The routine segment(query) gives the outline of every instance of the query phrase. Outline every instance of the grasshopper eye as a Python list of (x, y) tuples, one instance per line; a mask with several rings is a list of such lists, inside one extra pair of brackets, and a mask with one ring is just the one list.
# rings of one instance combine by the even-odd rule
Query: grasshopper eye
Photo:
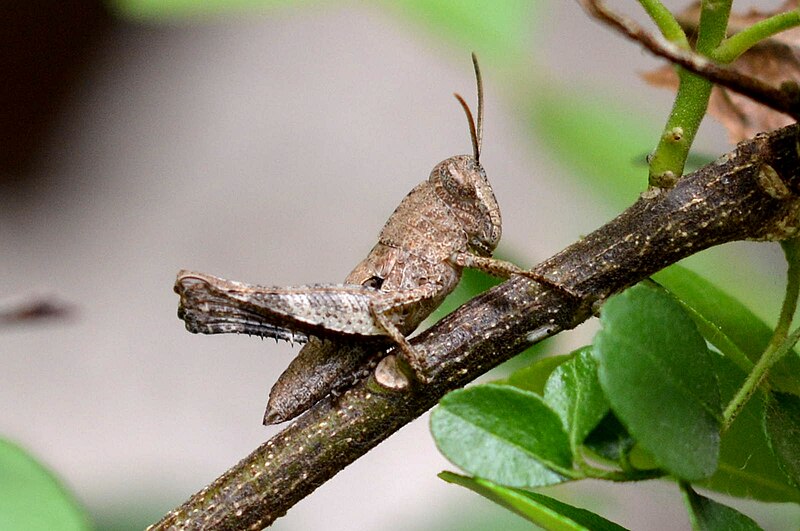
[(363, 282), (362, 281), (362, 285), (366, 287), (371, 288), (378, 290), (382, 287), (384, 280), (383, 278), (375, 275), (370, 277)]
[(442, 184), (445, 189), (454, 196), (459, 196), (464, 194), (465, 184), (464, 178), (452, 164), (451, 166), (447, 168), (441, 179)]

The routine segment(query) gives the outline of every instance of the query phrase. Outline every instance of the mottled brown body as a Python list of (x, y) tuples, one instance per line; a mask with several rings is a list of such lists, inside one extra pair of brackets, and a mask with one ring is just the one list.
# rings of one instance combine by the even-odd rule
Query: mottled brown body
[(326, 395), (357, 380), (365, 369), (365, 357), (375, 350), (375, 342), (400, 345), (402, 356), (420, 381), (426, 381), (426, 376), (405, 336), (414, 331), (457, 285), (464, 267), (476, 267), (503, 277), (516, 273), (527, 274), (514, 265), (490, 258), (501, 237), (501, 219), (498, 205), (484, 170), (479, 162), (482, 120), (482, 88), (477, 62), (473, 56), (478, 82), (478, 120), (477, 127), (465, 102), (457, 95), (469, 118), (474, 154), (450, 157), (435, 166), (428, 179), (413, 189), (398, 206), (381, 231), (378, 242), (365, 259), (354, 268), (342, 285), (317, 285), (269, 288), (228, 281), (200, 273), (180, 271), (174, 288), (181, 298), (178, 316), (185, 321), (188, 330), (195, 333), (245, 333), (292, 341), (309, 341), (272, 388), (264, 423), (282, 422), (300, 414)]

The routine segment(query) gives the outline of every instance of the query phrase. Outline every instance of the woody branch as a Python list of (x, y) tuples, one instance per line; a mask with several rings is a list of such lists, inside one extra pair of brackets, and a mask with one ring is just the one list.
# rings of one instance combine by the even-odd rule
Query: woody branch
[(537, 266), (534, 272), (567, 290), (561, 290), (518, 276), (476, 297), (412, 341), (415, 350), (423, 356), (432, 382), (397, 390), (382, 388), (373, 375), (338, 397), (328, 397), (161, 520), (151, 529), (259, 529), (268, 525), (328, 479), (434, 405), (444, 394), (465, 384), (542, 339), (574, 327), (588, 318), (605, 299), (691, 254), (722, 243), (750, 239), (778, 241), (794, 235), (800, 224), (800, 167), (797, 124), (749, 140), (716, 161), (681, 179), (673, 188), (643, 197), (612, 221)]

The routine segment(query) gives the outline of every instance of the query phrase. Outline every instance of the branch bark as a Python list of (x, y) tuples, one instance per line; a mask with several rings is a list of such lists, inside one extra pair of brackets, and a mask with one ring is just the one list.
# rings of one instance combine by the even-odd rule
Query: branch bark
[(536, 273), (567, 290), (562, 290), (518, 276), (473, 299), (412, 341), (415, 349), (424, 355), (432, 383), (395, 390), (383, 388), (373, 374), (338, 397), (328, 397), (149, 529), (261, 529), (274, 521), (302, 498), (413, 419), (432, 407), (445, 393), (462, 386), (536, 342), (573, 327), (590, 317), (608, 297), (689, 255), (715, 245), (743, 239), (780, 240), (795, 234), (800, 224), (800, 171), (798, 129), (795, 125), (755, 137), (709, 165), (681, 179), (674, 188), (644, 196), (609, 223), (535, 267)]

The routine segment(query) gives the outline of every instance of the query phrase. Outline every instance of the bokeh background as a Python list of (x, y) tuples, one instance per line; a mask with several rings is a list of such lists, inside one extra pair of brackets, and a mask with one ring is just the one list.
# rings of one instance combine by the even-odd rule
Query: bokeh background
[[(0, 328), (0, 435), (18, 443), (49, 466), (87, 509), (99, 529), (137, 529), (153, 522), (277, 432), (260, 424), (269, 388), (297, 350), (247, 337), (192, 336), (178, 322), (172, 285), (177, 269), (188, 268), (254, 283), (281, 285), (340, 281), (370, 249), (382, 224), (403, 196), (445, 157), (471, 151), (466, 121), (451, 92), (475, 101), (470, 51), (479, 53), (487, 92), (483, 159), (505, 217), (501, 254), (531, 266), (608, 220), (646, 186), (645, 154), (654, 145), (671, 103), (671, 94), (647, 87), (636, 73), (659, 65), (656, 60), (588, 18), (574, 1), (404, 0), (394, 2), (66, 0), (33, 0), (0, 6), (0, 217), (0, 301), (7, 306), (36, 296), (66, 302), (72, 309), (66, 318)], [(408, 426), (301, 502), (273, 527), (280, 530), (419, 530), (524, 529), (526, 523), (471, 493), (437, 480), (437, 471), (454, 468), (439, 455), (429, 435), (426, 416)], [(610, 488), (591, 483), (553, 488), (546, 491), (634, 529), (689, 529), (678, 491), (671, 484), (654, 482)], [(778, 311), (783, 267), (778, 246), (738, 244), (707, 252), (687, 263), (746, 301), (758, 315), (772, 324)], [(727, 500), (770, 529), (788, 529), (800, 519), (797, 507)], [(722, 128), (708, 121), (698, 137), (698, 152), (713, 157), (729, 149)], [(589, 323), (546, 344), (548, 352), (564, 352), (590, 341), (596, 325)], [(641, 20), (635, 2), (613, 2)], [(776, 7), (780, 2), (738, 2), (734, 6)]]

